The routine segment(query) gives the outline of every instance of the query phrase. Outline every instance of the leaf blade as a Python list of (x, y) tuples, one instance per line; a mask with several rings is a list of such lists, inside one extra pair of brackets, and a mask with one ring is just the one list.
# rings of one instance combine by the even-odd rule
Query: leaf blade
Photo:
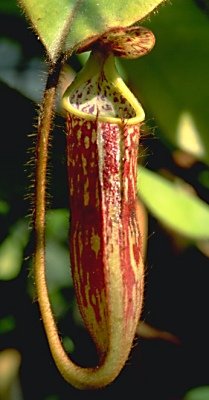
[(18, 0), (21, 6), (27, 15), (40, 39), (44, 45), (50, 58), (54, 63), (62, 52), (66, 52), (69, 54), (83, 41), (95, 35), (100, 35), (114, 27), (121, 26), (126, 27), (140, 20), (156, 8), (156, 7), (165, 0), (128, 0), (124, 3), (119, 0), (112, 1), (112, 0), (52, 0), (49, 3), (48, 0)]
[(209, 206), (201, 200), (199, 198), (189, 194), (181, 188), (159, 175), (141, 166), (138, 173), (137, 186), (139, 195), (152, 214), (168, 227), (193, 240), (205, 239), (209, 239)]

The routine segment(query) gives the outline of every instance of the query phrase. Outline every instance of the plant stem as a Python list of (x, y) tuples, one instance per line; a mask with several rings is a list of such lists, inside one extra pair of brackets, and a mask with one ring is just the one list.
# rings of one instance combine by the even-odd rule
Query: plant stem
[(40, 111), (37, 136), (36, 155), (35, 189), (35, 211), (34, 220), (35, 242), (34, 273), (38, 300), (42, 315), (43, 315), (42, 304), (43, 296), (48, 295), (45, 291), (46, 286), (45, 271), (45, 230), (46, 208), (46, 177), (48, 158), (48, 149), (51, 131), (53, 124), (55, 104), (56, 94), (60, 72), (62, 65), (62, 59), (59, 59), (56, 63), (50, 66), (42, 103)]

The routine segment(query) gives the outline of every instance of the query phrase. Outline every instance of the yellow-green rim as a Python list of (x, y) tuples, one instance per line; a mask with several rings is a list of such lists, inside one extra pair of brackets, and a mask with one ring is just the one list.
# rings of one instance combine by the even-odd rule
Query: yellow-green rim
[[(63, 95), (62, 104), (65, 110), (69, 113), (86, 120), (91, 121), (96, 119), (100, 122), (106, 122), (114, 124), (124, 125), (134, 125), (138, 124), (144, 120), (145, 116), (144, 111), (141, 105), (133, 94), (128, 88), (121, 78), (118, 74), (115, 65), (114, 58), (112, 55), (105, 57), (99, 53), (94, 52), (90, 56), (85, 67), (81, 71)], [(131, 118), (125, 119), (111, 117), (105, 116), (97, 116), (83, 112), (77, 109), (69, 102), (69, 98), (73, 92), (87, 80), (96, 74), (98, 74), (103, 65), (106, 77), (120, 94), (122, 94), (131, 105), (135, 112), (136, 116)]]

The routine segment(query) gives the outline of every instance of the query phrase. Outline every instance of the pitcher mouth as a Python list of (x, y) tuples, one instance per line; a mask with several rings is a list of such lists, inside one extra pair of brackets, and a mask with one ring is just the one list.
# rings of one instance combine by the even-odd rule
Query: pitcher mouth
[(125, 84), (118, 74), (115, 65), (113, 55), (105, 55), (97, 52), (93, 52), (90, 57), (86, 65), (64, 94), (63, 99), (63, 105), (65, 110), (72, 115), (91, 121), (91, 120), (122, 125), (125, 124), (130, 125), (134, 125), (143, 121), (145, 116), (141, 105)]

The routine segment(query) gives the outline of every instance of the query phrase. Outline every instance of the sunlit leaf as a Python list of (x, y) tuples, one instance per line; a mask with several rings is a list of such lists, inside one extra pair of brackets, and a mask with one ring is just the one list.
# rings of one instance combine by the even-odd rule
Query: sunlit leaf
[(205, 239), (209, 238), (209, 206), (194, 195), (185, 192), (182, 188), (164, 178), (158, 174), (151, 171), (145, 168), (140, 167), (138, 173), (138, 193), (152, 214), (164, 224), (191, 239)]
[(156, 37), (155, 47), (149, 55), (135, 61), (123, 61), (131, 81), (131, 85), (144, 106), (147, 119), (152, 118), (154, 126), (160, 128), (160, 134), (163, 140), (181, 149), (190, 153), (199, 159), (209, 163), (208, 107), (209, 67), (209, 28), (208, 17), (197, 5), (195, 1), (188, 1), (176, 0), (166, 4), (166, 7), (161, 7), (160, 12), (154, 16), (145, 25), (152, 30)]
[(62, 51), (69, 53), (82, 42), (94, 36), (99, 35), (107, 31), (111, 28), (119, 26), (128, 26), (142, 19), (161, 3), (164, 0), (128, 0), (124, 1), (118, 0), (49, 0), (19, 0), (20, 3), (45, 47), (50, 57), (54, 62)]

